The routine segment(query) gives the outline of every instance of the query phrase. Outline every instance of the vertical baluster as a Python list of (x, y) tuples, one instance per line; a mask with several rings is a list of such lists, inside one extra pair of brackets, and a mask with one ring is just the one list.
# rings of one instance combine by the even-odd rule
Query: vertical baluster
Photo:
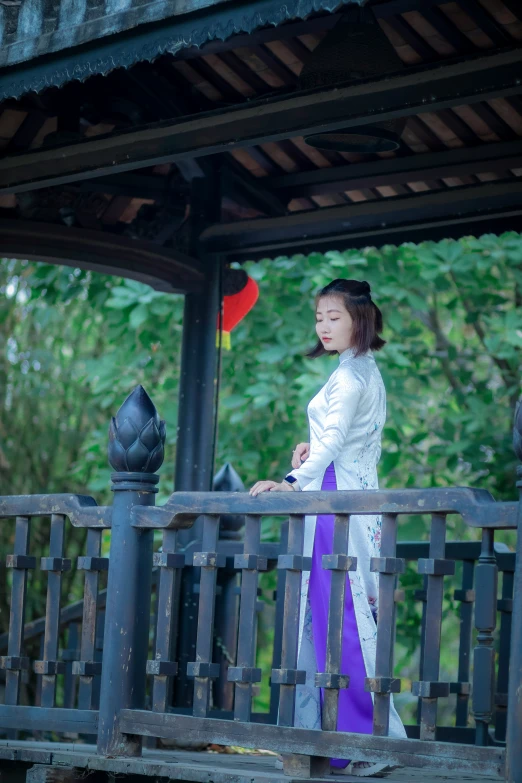
[(6, 557), (6, 567), (13, 569), (12, 580), (8, 645), (7, 655), (0, 657), (0, 668), (6, 669), (5, 700), (5, 705), (17, 705), (19, 700), (22, 670), (29, 670), (29, 659), (23, 656), (23, 645), (26, 603), (27, 574), (29, 569), (34, 569), (36, 565), (36, 558), (28, 555), (30, 536), (30, 520), (26, 517), (16, 517), (14, 553)]
[[(424, 680), (423, 669), (425, 642), (426, 624), (426, 612), (427, 590), (427, 579), (426, 575), (423, 579), (423, 588), (414, 591), (414, 599), (422, 602), (420, 636), (419, 663), (419, 681)], [(422, 698), (417, 699), (416, 719), (417, 725), (420, 726), (421, 718)]]
[(460, 609), (460, 629), (458, 675), (458, 683), (451, 683), (450, 692), (457, 694), (456, 717), (456, 726), (466, 727), (468, 723), (470, 688), (471, 643), (473, 619), (473, 606), (475, 599), (475, 593), (473, 589), (474, 573), (474, 561), (466, 560), (463, 563), (461, 590), (454, 590), (454, 599), (461, 602)]
[(397, 514), (382, 514), (382, 520), (380, 556), (371, 558), (370, 570), (379, 574), (379, 618), (377, 630), (375, 677), (366, 679), (365, 684), (366, 691), (374, 692), (373, 734), (377, 736), (387, 736), (389, 731), (390, 701), (390, 694), (400, 692), (401, 684), (400, 679), (394, 678), (393, 671), (394, 666), (393, 659), (395, 631), (395, 617), (396, 613), (395, 590), (397, 575), (405, 571), (405, 559), (396, 557), (397, 533)]
[(166, 712), (169, 704), (172, 687), (172, 678), (176, 675), (178, 668), (177, 663), (171, 660), (174, 647), (177, 628), (178, 614), (178, 603), (175, 599), (179, 589), (181, 570), (186, 562), (183, 553), (176, 553), (177, 537), (177, 530), (165, 530), (163, 534), (162, 552), (154, 554), (153, 563), (160, 569), (159, 582), (156, 588), (156, 595), (157, 617), (155, 639), (155, 655), (153, 660), (147, 661), (147, 673), (153, 675), (152, 704), (152, 710), (160, 712)]
[(350, 515), (336, 515), (334, 523), (333, 554), (322, 556), (322, 568), (331, 571), (331, 586), (330, 590), (325, 667), (325, 673), (316, 673), (315, 682), (316, 687), (324, 688), (324, 696), (322, 714), (322, 730), (327, 731), (333, 731), (337, 729), (339, 689), (348, 688), (350, 679), (348, 675), (340, 673), (341, 663), (345, 597), (347, 586), (347, 572), (357, 570), (357, 558), (348, 557), (349, 527)]
[(78, 709), (95, 709), (97, 704), (94, 694), (94, 677), (101, 675), (102, 662), (95, 660), (97, 613), (97, 605), (100, 577), (100, 572), (108, 570), (109, 560), (101, 557), (102, 530), (94, 529), (89, 529), (87, 533), (86, 556), (78, 557), (78, 570), (85, 570), (83, 615), (80, 651), (80, 660), (73, 662), (72, 671), (74, 675), (79, 676)]
[(196, 661), (187, 663), (187, 676), (195, 678), (193, 704), (193, 715), (199, 717), (204, 717), (208, 714), (212, 679), (218, 678), (220, 667), (218, 663), (212, 663), (213, 638), (216, 589), (217, 568), (225, 566), (226, 562), (225, 555), (217, 553), (219, 529), (219, 517), (205, 515), (203, 525), (202, 552), (193, 553), (193, 566), (201, 568), (196, 653)]
[(483, 528), (481, 553), (476, 569), (476, 587), (475, 626), (477, 630), (477, 645), (474, 651), (473, 695), (472, 703), (476, 727), (476, 745), (485, 745), (489, 743), (488, 730), (492, 717), (494, 702), (495, 655), (494, 642), (494, 632), (496, 625), (498, 578), (498, 571), (494, 549), (494, 530)]
[(233, 566), (233, 558), (227, 557), (227, 567), (218, 572), (217, 593), (220, 599), (216, 602), (215, 635), (215, 648), (220, 667), (220, 675), (214, 687), (214, 708), (227, 711), (233, 711), (234, 703), (234, 683), (228, 681), (228, 668), (235, 665), (235, 653), (237, 649), (239, 622), (239, 596), (240, 592), (239, 575)]
[(43, 660), (34, 661), (34, 671), (42, 677), (41, 700), (41, 707), (54, 707), (56, 698), (56, 675), (65, 673), (65, 665), (63, 661), (58, 661), (58, 653), (60, 622), (60, 609), (62, 573), (71, 569), (71, 559), (64, 558), (65, 532), (65, 516), (53, 514), (51, 518), (51, 524), (49, 556), (41, 558), (41, 571), (48, 571), (48, 578), (44, 643)]
[(426, 611), (426, 621), (423, 666), (423, 679), (412, 684), (412, 692), (422, 699), (421, 714), (420, 739), (435, 740), (436, 736), (437, 708), (437, 698), (449, 696), (450, 686), (448, 682), (439, 682), (442, 611), (444, 589), (443, 578), (447, 575), (455, 575), (455, 561), (445, 560), (446, 516), (441, 514), (433, 514), (431, 520), (429, 558), (418, 560), (418, 571), (428, 577)]
[(286, 569), (286, 579), (284, 599), (284, 609), (281, 656), (281, 668), (272, 670), (272, 682), (280, 686), (279, 709), (279, 725), (286, 726), (293, 726), (294, 720), (295, 692), (297, 684), (306, 684), (306, 672), (297, 670), (297, 661), (301, 583), (302, 571), (309, 571), (311, 567), (311, 558), (303, 557), (304, 531), (304, 516), (292, 515), (289, 520), (288, 541), (287, 553), (278, 557), (278, 569)]
[[(293, 726), (294, 721), (296, 686), (306, 683), (306, 671), (297, 669), (299, 624), (301, 595), (302, 572), (311, 570), (311, 557), (303, 557), (304, 535), (304, 517), (300, 515), (290, 515), (288, 527), (288, 541), (286, 554), (279, 555), (277, 568), (286, 572), (282, 629), (281, 654), (281, 663), (280, 668), (272, 670), (272, 683), (280, 686), (278, 724), (284, 726)], [(284, 756), (284, 774), (296, 777), (311, 777), (325, 775), (325, 766), (329, 766), (329, 760), (298, 754)]]
[[(94, 662), (99, 663), (101, 668), (103, 664), (103, 654), (106, 612), (105, 609), (99, 611), (96, 621), (94, 657)], [(94, 674), (92, 682), (92, 709), (99, 709), (101, 685), (101, 674)]]
[(245, 520), (244, 554), (235, 556), (234, 563), (235, 569), (242, 569), (239, 629), (237, 650), (236, 665), (228, 669), (228, 680), (235, 683), (234, 719), (238, 721), (250, 721), (252, 701), (252, 684), (261, 681), (261, 669), (255, 668), (256, 646), (258, 573), (267, 569), (267, 560), (259, 555), (261, 517), (246, 515)]
[[(35, 706), (41, 706), (42, 677), (41, 675), (37, 674), (35, 678), (36, 682), (35, 693)], [(43, 659), (44, 655), (44, 635), (43, 633), (38, 636), (38, 655), (39, 659)]]
[(505, 742), (506, 738), (509, 673), (509, 665), (513, 600), (514, 571), (504, 571), (502, 581), (502, 596), (497, 605), (500, 616), (499, 654), (495, 701), (495, 740), (499, 742)]
[(76, 700), (76, 695), (77, 677), (73, 673), (72, 666), (74, 661), (77, 660), (79, 653), (79, 643), (80, 635), (78, 622), (70, 622), (67, 627), (67, 648), (62, 651), (62, 658), (65, 664), (64, 691), (64, 701), (63, 706), (66, 708), (74, 708)]
[[(284, 602), (286, 579), (286, 572), (283, 568), (277, 571), (277, 586), (274, 597), (276, 603), (275, 608), (274, 634), (272, 660), (272, 670), (281, 668), (281, 652), (283, 631), (284, 611)], [(274, 682), (273, 677), (270, 677), (270, 710), (271, 722), (277, 723), (278, 719), (279, 705), (280, 686)], [(279, 553), (287, 552), (288, 544), (288, 520), (285, 520), (281, 526)]]
[[(35, 689), (34, 702), (35, 706), (41, 707), (42, 679), (42, 675), (37, 674), (35, 678), (36, 682)], [(41, 660), (44, 656), (44, 633), (42, 632), (36, 640), (38, 649), (38, 656)], [(33, 734), (34, 741), (43, 741), (44, 736), (44, 732), (40, 730), (35, 730)], [(23, 673), (24, 677), (21, 683), (25, 684), (28, 678), (29, 671), (24, 671)], [(13, 736), (8, 738), (14, 738), (17, 732), (13, 732)]]

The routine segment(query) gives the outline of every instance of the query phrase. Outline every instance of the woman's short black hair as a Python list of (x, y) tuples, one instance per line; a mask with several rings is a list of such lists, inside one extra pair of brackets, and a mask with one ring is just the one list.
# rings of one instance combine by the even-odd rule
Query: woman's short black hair
[[(369, 350), (378, 351), (385, 345), (385, 341), (379, 336), (383, 329), (382, 313), (372, 300), (369, 282), (346, 279), (335, 279), (319, 291), (315, 300), (317, 306), (319, 300), (325, 297), (332, 296), (340, 298), (353, 321), (353, 333), (352, 346), (355, 350), (355, 356), (360, 356)], [(313, 349), (306, 354), (310, 358), (315, 358), (332, 352), (327, 351), (319, 339)]]

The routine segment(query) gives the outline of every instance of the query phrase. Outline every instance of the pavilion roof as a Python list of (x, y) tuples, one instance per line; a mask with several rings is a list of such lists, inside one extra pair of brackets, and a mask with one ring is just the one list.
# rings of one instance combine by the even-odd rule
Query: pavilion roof
[[(139, 61), (149, 61), (165, 53), (175, 54), (184, 49), (203, 46), (210, 41), (224, 41), (234, 35), (251, 33), (261, 27), (275, 27), (286, 22), (304, 19), (313, 13), (336, 11), (346, 4), (363, 4), (365, 0), (254, 0), (236, 4), (230, 0), (102, 0), (0, 0), (0, 68), (8, 68), (0, 76), (0, 98), (17, 98), (29, 91), (38, 92), (50, 86), (59, 86), (73, 79), (82, 80), (96, 74), (105, 74), (117, 67), (128, 67)], [(12, 70), (8, 67), (27, 62), (31, 66), (24, 70)], [(45, 59), (48, 54), (66, 52), (63, 58)], [(84, 47), (69, 53), (71, 47)]]
[[(299, 92), (298, 77), (311, 52), (339, 17), (313, 0), (313, 13), (305, 13), (305, 0), (296, 0), (300, 16), (274, 27), (257, 19), (255, 30), (211, 39), (199, 48), (193, 46), (150, 56), (124, 69), (115, 67), (117, 52), (150, 34), (150, 25), (98, 41), (91, 50), (80, 46), (0, 71), (0, 85), (25, 79), (43, 68), (66, 69), (65, 82), (80, 72), (86, 50), (93, 65), (113, 46), (106, 77), (95, 71), (92, 77), (0, 104), (0, 253), (74, 263), (110, 271), (120, 270), (168, 290), (185, 290), (201, 278), (202, 271), (195, 262), (188, 272), (194, 241), (184, 233), (194, 181), (219, 179), (221, 192), (214, 194), (221, 207), (212, 223), (200, 227), (199, 248), (232, 261), (288, 253), (392, 243), (522, 229), (522, 6), (519, 0), (386, 0), (372, 4), (376, 17), (405, 66), (401, 72), (320, 91)], [(390, 116), (408, 117), (398, 152), (367, 156), (319, 151), (305, 144), (303, 136), (317, 128), (351, 126)], [(245, 26), (256, 3), (219, 2), (211, 12), (232, 13)], [(184, 20), (171, 17), (154, 30), (171, 31)], [(208, 12), (204, 8), (193, 15), (193, 31)], [(88, 256), (92, 247), (97, 247), (97, 262)], [(131, 253), (129, 241), (140, 242)]]

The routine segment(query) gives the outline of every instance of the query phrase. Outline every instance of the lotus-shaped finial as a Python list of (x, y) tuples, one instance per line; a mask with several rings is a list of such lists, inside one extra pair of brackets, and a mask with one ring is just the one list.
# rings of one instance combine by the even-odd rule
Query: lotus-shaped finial
[(516, 456), (522, 463), (522, 399), (517, 404), (515, 412), (513, 434), (513, 445)]
[(141, 385), (136, 387), (123, 403), (116, 415), (111, 421), (109, 436), (108, 456), (111, 467), (117, 472), (133, 472), (154, 473), (162, 465), (164, 458), (164, 446), (166, 434), (165, 422), (161, 421), (154, 405)]

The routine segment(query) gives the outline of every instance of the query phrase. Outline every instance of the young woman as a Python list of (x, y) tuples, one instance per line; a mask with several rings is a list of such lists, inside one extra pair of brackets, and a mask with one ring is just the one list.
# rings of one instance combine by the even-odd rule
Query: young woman
[[(324, 386), (308, 405), (310, 443), (299, 443), (293, 453), (292, 470), (281, 483), (266, 480), (257, 482), (250, 490), (252, 497), (267, 491), (365, 490), (378, 488), (377, 467), (381, 451), (381, 438), (386, 416), (386, 392), (372, 352), (381, 349), (385, 343), (378, 335), (382, 330), (382, 314), (372, 300), (369, 283), (338, 278), (321, 290), (316, 299), (316, 332), (319, 340), (308, 356), (313, 358), (326, 354), (339, 354), (339, 363)], [(373, 696), (364, 689), (364, 677), (373, 677), (375, 668), (378, 583), (376, 575), (370, 571), (370, 558), (379, 555), (381, 520), (376, 516), (351, 516), (349, 553), (357, 558), (357, 570), (350, 573), (350, 590), (346, 591), (344, 616), (341, 672), (350, 675), (350, 688), (340, 691), (338, 731), (372, 733)], [(325, 670), (326, 639), (331, 573), (322, 568), (322, 555), (332, 553), (334, 516), (306, 517), (304, 555), (312, 555), (312, 570), (303, 574), (301, 601), (299, 657), (298, 668), (307, 671), (307, 683), (296, 688), (296, 726), (317, 729), (321, 728), (321, 697), (314, 685), (315, 672)], [(332, 759), (332, 766), (361, 777), (379, 776), (390, 769), (384, 764), (355, 761), (350, 764), (344, 760)], [(404, 728), (392, 702), (389, 736), (406, 737)]]

